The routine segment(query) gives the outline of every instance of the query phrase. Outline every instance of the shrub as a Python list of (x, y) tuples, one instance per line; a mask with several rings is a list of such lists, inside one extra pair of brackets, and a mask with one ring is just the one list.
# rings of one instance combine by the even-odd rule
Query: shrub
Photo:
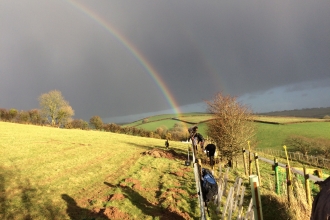
[(285, 141), (285, 145), (292, 147), (295, 151), (299, 151), (306, 156), (307, 155), (311, 152), (312, 148), (312, 140), (309, 138), (303, 136), (291, 135), (293, 136), (289, 136)]
[(30, 120), (30, 115), (29, 113), (25, 111), (21, 111), (18, 116), (17, 122), (18, 121), (20, 123), (28, 123)]
[(93, 116), (91, 117), (89, 122), (90, 122), (91, 127), (93, 127), (97, 130), (101, 130), (103, 127), (103, 122), (100, 116)]

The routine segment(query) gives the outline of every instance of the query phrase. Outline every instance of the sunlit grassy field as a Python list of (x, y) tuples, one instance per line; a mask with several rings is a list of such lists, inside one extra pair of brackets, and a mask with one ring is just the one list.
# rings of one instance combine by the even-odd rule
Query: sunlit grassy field
[[(153, 149), (164, 150), (164, 140), (137, 137), (107, 132), (72, 130), (0, 122), (0, 179), (1, 199), (0, 219), (90, 219), (112, 215), (112, 218), (153, 219), (165, 215), (174, 217), (183, 216), (194, 219), (198, 214), (197, 201), (194, 196), (196, 192), (194, 185), (192, 168), (184, 166), (183, 160), (149, 156), (140, 154)], [(187, 146), (179, 142), (171, 142), (170, 148), (181, 154), (186, 151)]]
[(167, 120), (155, 121), (153, 122), (142, 124), (138, 126), (135, 127), (151, 131), (155, 131), (158, 128), (162, 127), (166, 129), (168, 129), (173, 128), (175, 124), (182, 124), (186, 126), (187, 128), (193, 125), (186, 123), (175, 120), (171, 120), (169, 119)]
[(291, 117), (273, 116), (264, 116), (256, 115), (255, 117), (254, 115), (254, 120), (257, 120), (265, 122), (283, 123), (289, 123), (306, 122), (322, 122), (329, 121), (326, 119), (311, 118), (295, 117)]
[[(179, 119), (190, 119), (186, 121), (192, 120), (197, 122), (195, 123), (197, 123), (203, 119), (204, 117), (209, 118), (210, 118), (209, 114), (205, 113), (182, 113), (178, 115), (176, 114), (167, 114), (151, 116), (144, 119), (147, 119), (148, 123), (163, 120), (163, 121), (170, 120), (171, 122), (174, 118)], [(133, 127), (134, 126), (138, 126), (143, 124), (143, 119), (140, 120), (134, 121), (135, 122), (125, 124), (123, 125), (124, 127), (129, 126)], [(173, 120), (175, 121), (177, 121), (178, 120)]]
[(185, 121), (191, 123), (197, 123), (195, 124), (212, 119), (214, 116), (210, 114), (201, 114), (199, 115), (190, 115), (178, 117), (176, 117), (180, 120)]
[[(306, 122), (304, 123), (299, 123), (291, 124), (279, 125), (260, 123), (256, 123), (257, 127), (257, 134), (256, 132), (258, 143), (258, 148), (277, 148), (281, 150), (284, 143), (285, 139), (291, 135), (297, 135), (309, 137), (314, 138), (326, 138), (330, 139), (329, 131), (330, 129), (330, 122)], [(287, 147), (290, 149), (290, 146)]]
[[(0, 198), (1, 204), (0, 219), (160, 219), (165, 217), (169, 219), (199, 219), (199, 211), (192, 167), (184, 166), (187, 144), (170, 141), (170, 150), (164, 150), (164, 140), (124, 135), (107, 132), (72, 130), (0, 122)], [(307, 123), (283, 125), (258, 124), (258, 134), (262, 144), (271, 141), (270, 147), (282, 146), (279, 140), (289, 134), (296, 133), (314, 136), (327, 136), (329, 123)], [(278, 219), (294, 219), (285, 206), (285, 196), (282, 202), (277, 201), (277, 197), (268, 190), (273, 190), (273, 186), (271, 165), (260, 162), (263, 183), (262, 198), (265, 212), (264, 218), (273, 216), (277, 210), (282, 210), (283, 217)], [(231, 184), (237, 176), (244, 178), (246, 187), (248, 181), (244, 174), (243, 167), (239, 159), (239, 168), (231, 171), (230, 178)], [(154, 156), (162, 152), (170, 153), (173, 149), (179, 157), (169, 157), (162, 155)], [(211, 217), (217, 216), (211, 206)], [(198, 128), (203, 131), (205, 124), (201, 123)], [(249, 201), (249, 190), (247, 189), (247, 196), (245, 204)], [(292, 162), (292, 166), (300, 167), (300, 164)], [(160, 150), (153, 154), (149, 154), (155, 150)]]

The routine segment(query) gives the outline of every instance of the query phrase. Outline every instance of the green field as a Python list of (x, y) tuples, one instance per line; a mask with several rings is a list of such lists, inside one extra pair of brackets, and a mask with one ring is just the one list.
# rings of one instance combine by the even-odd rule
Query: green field
[[(330, 129), (330, 123), (326, 122), (306, 122), (304, 123), (300, 123), (280, 125), (269, 124), (261, 123), (257, 123), (257, 132), (258, 148), (276, 148), (282, 150), (282, 146), (284, 145), (284, 140), (291, 135), (297, 135), (309, 137), (314, 138), (326, 138), (330, 139), (329, 131)], [(291, 146), (287, 146), (289, 150)]]
[[(125, 127), (129, 126), (132, 127), (139, 126), (150, 123), (158, 121), (163, 121), (164, 123), (168, 123), (165, 121), (175, 121), (173, 122), (180, 120), (191, 123), (191, 124), (198, 123), (202, 121), (208, 120), (212, 118), (212, 116), (211, 114), (203, 113), (181, 113), (180, 115), (174, 114), (168, 114), (152, 116), (140, 120), (130, 123), (122, 125)], [(145, 123), (142, 122), (144, 121), (142, 120), (147, 119), (147, 122)], [(150, 129), (154, 127), (152, 125)]]
[(325, 119), (311, 118), (293, 117), (274, 116), (262, 116), (256, 115), (254, 118), (254, 120), (257, 120), (263, 122), (268, 122), (284, 124), (291, 123), (308, 122), (326, 122), (330, 120)]
[(158, 128), (162, 127), (166, 129), (169, 129), (173, 127), (177, 123), (184, 124), (187, 128), (191, 126), (191, 124), (189, 124), (175, 120), (169, 119), (167, 120), (156, 121), (152, 122), (143, 124), (136, 126), (137, 128), (146, 129), (144, 130), (154, 131)]
[[(195, 185), (192, 168), (184, 166), (184, 160), (165, 156), (157, 157), (143, 153), (155, 149), (163, 152), (164, 141), (159, 139), (144, 138), (106, 132), (74, 130), (70, 130), (0, 122), (0, 178), (1, 200), (0, 219), (92, 219), (98, 217), (113, 219), (154, 219), (158, 216), (168, 216), (172, 218), (188, 218), (195, 219), (198, 214)], [(179, 155), (187, 150), (187, 146), (179, 142), (172, 142), (171, 146)]]
[[(295, 117), (255, 116), (255, 119), (262, 122), (254, 122), (256, 126), (256, 133), (257, 143), (256, 148), (272, 148), (282, 150), (285, 139), (291, 135), (297, 135), (315, 138), (325, 138), (330, 139), (329, 131), (330, 129), (330, 122), (324, 119), (306, 118)], [(151, 131), (163, 126), (168, 129), (172, 128), (175, 124), (180, 122), (172, 119), (176, 116), (174, 115), (164, 115), (149, 117), (150, 122), (142, 124), (142, 119), (139, 125), (135, 127), (142, 128)], [(192, 126), (192, 124), (184, 123), (187, 121), (198, 125), (200, 133), (206, 138), (206, 133), (207, 125), (204, 121), (211, 119), (213, 115), (197, 113), (188, 115), (188, 113), (183, 116), (176, 118), (185, 122), (182, 122), (188, 127)], [(290, 150), (290, 146), (286, 147)]]
[[(0, 181), (1, 199), (0, 219), (164, 219), (199, 219), (199, 210), (192, 167), (184, 166), (187, 144), (171, 141), (170, 150), (164, 150), (164, 140), (131, 136), (106, 132), (94, 131), (72, 130), (0, 122)], [(284, 125), (271, 125), (259, 123), (259, 139), (268, 139), (275, 144), (287, 134), (295, 133), (318, 136), (326, 134), (328, 123), (308, 123)], [(286, 206), (285, 197), (281, 199), (268, 190), (274, 190), (271, 165), (260, 162), (263, 181), (262, 196), (264, 215), (266, 219), (274, 215), (278, 210), (282, 210), (282, 215), (278, 219), (295, 219)], [(249, 180), (245, 177), (241, 159), (238, 160), (239, 168), (230, 172), (230, 184), (238, 176), (244, 178), (245, 186)], [(247, 187), (245, 207), (251, 197), (249, 189)], [(216, 217), (214, 206), (210, 207), (211, 216)], [(203, 123), (198, 126), (202, 131), (206, 128)], [(292, 166), (300, 167), (299, 163), (292, 163)]]

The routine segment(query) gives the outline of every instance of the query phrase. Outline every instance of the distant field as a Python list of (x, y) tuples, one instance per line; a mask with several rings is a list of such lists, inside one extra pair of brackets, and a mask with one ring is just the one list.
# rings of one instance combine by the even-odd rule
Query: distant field
[[(168, 114), (152, 116), (145, 118), (146, 120), (147, 118), (147, 123), (150, 123), (155, 121), (170, 120), (177, 119), (190, 122), (191, 123), (198, 123), (198, 122), (207, 120), (211, 118), (211, 115), (206, 113), (183, 113), (179, 115), (175, 114)], [(122, 125), (125, 127), (132, 126), (138, 126), (144, 124), (143, 121), (145, 119), (143, 119), (130, 123)]]
[(177, 117), (177, 119), (188, 122), (193, 123), (198, 123), (212, 119), (214, 116), (210, 114), (206, 114), (204, 115), (194, 115), (181, 117)]
[[(282, 149), (283, 144), (285, 139), (291, 135), (301, 135), (309, 137), (320, 138), (330, 138), (329, 132), (330, 128), (330, 122), (324, 119), (297, 117), (268, 116), (260, 116), (256, 115), (254, 119), (261, 122), (254, 122), (257, 128), (257, 132), (256, 137), (258, 142), (256, 147), (261, 148), (271, 148)], [(141, 128), (148, 130), (154, 131), (159, 127), (164, 126), (169, 129), (174, 126), (174, 124), (179, 122), (176, 120), (171, 119), (175, 117), (178, 119), (192, 123), (198, 124), (199, 128), (199, 132), (206, 138), (206, 130), (207, 126), (204, 121), (211, 119), (213, 115), (207, 114), (196, 113), (191, 115), (187, 114), (185, 116), (177, 117), (175, 115), (157, 116), (149, 118), (151, 121), (157, 119), (158, 121), (151, 122), (143, 124), (141, 119), (141, 125), (136, 127)], [(186, 124), (187, 128), (191, 126), (191, 124)], [(290, 146), (287, 147), (290, 149)]]
[[(173, 114), (164, 114), (162, 115), (158, 115), (145, 118), (148, 119), (148, 122), (157, 121), (165, 119), (170, 119), (176, 116)], [(134, 122), (122, 125), (124, 126), (122, 127), (132, 127), (137, 126), (142, 124), (143, 120), (143, 119), (139, 120), (138, 120)]]
[(328, 121), (325, 119), (309, 118), (295, 117), (291, 117), (273, 116), (258, 116), (258, 115), (254, 117), (254, 119), (263, 122), (278, 123), (282, 124), (283, 123), (289, 123), (306, 122), (324, 122)]
[(167, 119), (165, 120), (157, 121), (146, 123), (136, 126), (136, 128), (140, 128), (151, 131), (155, 131), (157, 128), (162, 127), (166, 127), (164, 128), (169, 129), (173, 127), (174, 127), (175, 124), (182, 124), (186, 125), (187, 128), (191, 126), (191, 124), (189, 124), (182, 122), (181, 122), (177, 120)]
[[(304, 122), (306, 123), (287, 124), (283, 125), (279, 125), (260, 123), (256, 123), (258, 130), (257, 129), (258, 148), (273, 148), (282, 149), (283, 144), (285, 139), (291, 135), (299, 135), (314, 138), (326, 138), (330, 139), (329, 130), (330, 132), (330, 123), (326, 122)], [(290, 146), (287, 147), (290, 149)]]

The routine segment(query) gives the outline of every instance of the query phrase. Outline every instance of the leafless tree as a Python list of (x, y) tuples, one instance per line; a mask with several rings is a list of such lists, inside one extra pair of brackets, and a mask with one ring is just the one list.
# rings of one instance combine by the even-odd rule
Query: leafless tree
[(247, 146), (247, 141), (253, 141), (255, 133), (255, 127), (253, 123), (253, 116), (252, 111), (247, 106), (243, 105), (237, 101), (236, 97), (229, 96), (223, 95), (221, 92), (216, 94), (212, 101), (206, 101), (208, 108), (209, 112), (214, 114), (214, 120), (210, 120), (207, 124), (207, 134), (216, 144), (219, 152), (222, 157), (227, 159), (232, 165), (232, 161), (242, 149), (242, 148)]

